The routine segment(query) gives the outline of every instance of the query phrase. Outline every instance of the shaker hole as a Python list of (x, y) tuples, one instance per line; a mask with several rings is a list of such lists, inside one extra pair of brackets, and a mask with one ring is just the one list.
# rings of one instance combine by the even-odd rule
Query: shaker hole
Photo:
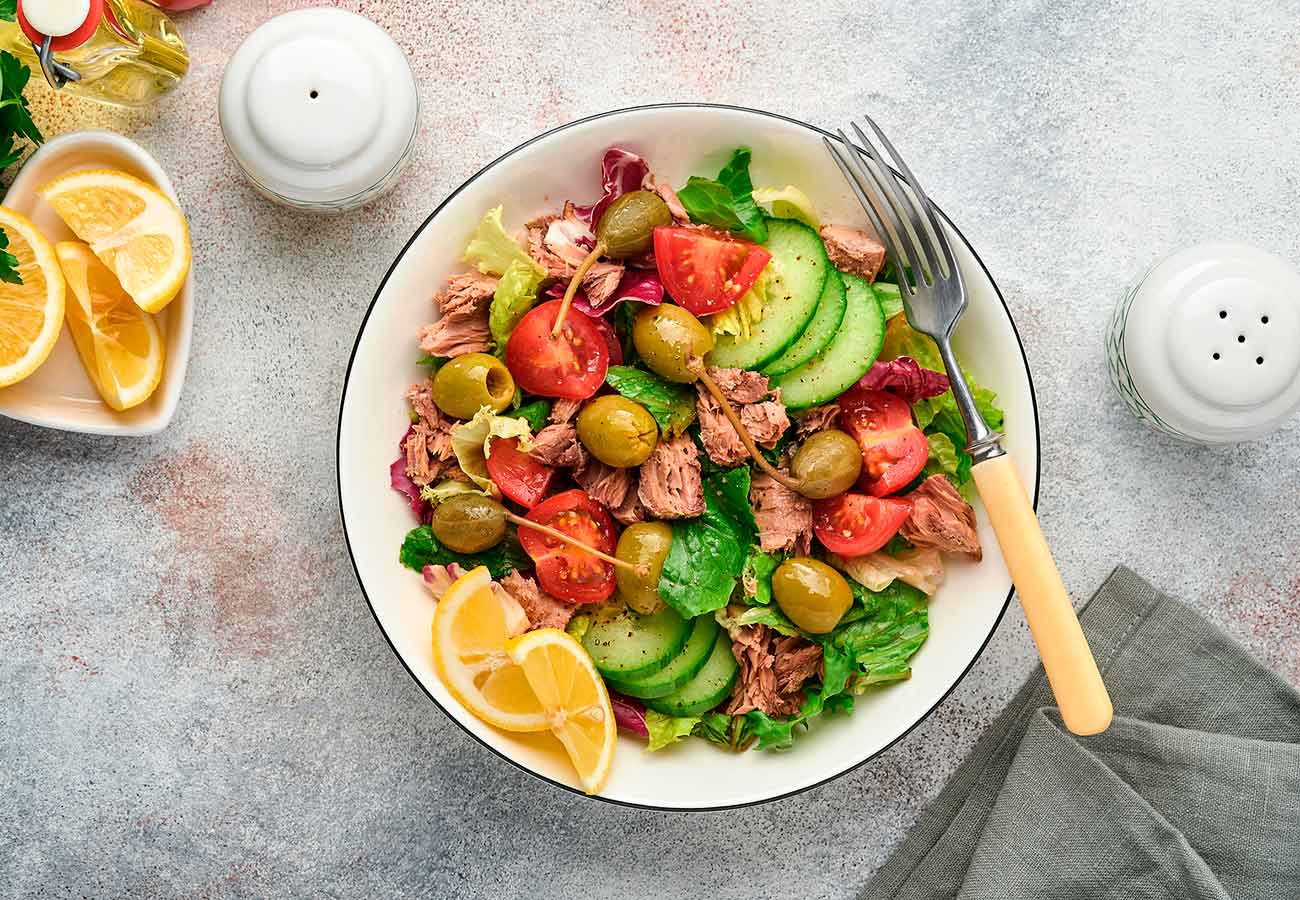
[(1212, 353), (1212, 358), (1216, 361), (1220, 359), (1220, 353), (1216, 352)]
[(1261, 365), (1264, 363), (1264, 359), (1262, 356), (1258, 356), (1255, 361), (1257, 365)]
[(1237, 339), (1239, 344), (1240, 343), (1245, 343), (1246, 339), (1245, 335), (1239, 335)]
[(1265, 315), (1260, 318), (1261, 324), (1268, 324), (1269, 320), (1269, 316)]
[(1219, 315), (1220, 319), (1226, 319), (1228, 314), (1226, 310), (1220, 310)]
[(316, 100), (319, 96), (319, 92), (314, 89), (309, 92), (309, 98), (312, 100)]

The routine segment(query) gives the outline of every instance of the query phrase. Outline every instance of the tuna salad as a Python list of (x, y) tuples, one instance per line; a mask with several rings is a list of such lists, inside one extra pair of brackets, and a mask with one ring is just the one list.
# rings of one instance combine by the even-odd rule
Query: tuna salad
[[(563, 630), (579, 642), (607, 687), (616, 721), (654, 751), (693, 736), (733, 750), (787, 748), (821, 715), (849, 715), (857, 697), (911, 676), (911, 659), (929, 635), (927, 605), (954, 559), (981, 560), (965, 431), (934, 341), (909, 327), (885, 249), (868, 228), (824, 221), (798, 186), (753, 187), (748, 149), (737, 149), (716, 177), (693, 176), (676, 188), (653, 174), (646, 159), (614, 147), (604, 153), (595, 202), (570, 203), (508, 229), (503, 207), (487, 210), (461, 255), (466, 268), (432, 289), (431, 322), (413, 335), (424, 375), (408, 389), (409, 421), (389, 475), (415, 520), (400, 551), (400, 563), (419, 572), (436, 600), (460, 575), (481, 566), (522, 612), (519, 628)], [(1004, 425), (995, 394), (971, 383), (977, 403), (991, 428)]]

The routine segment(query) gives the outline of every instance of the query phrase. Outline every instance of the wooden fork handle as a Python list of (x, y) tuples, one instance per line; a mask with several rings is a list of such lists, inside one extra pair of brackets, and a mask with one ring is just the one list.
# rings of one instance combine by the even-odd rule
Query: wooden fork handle
[(971, 472), (989, 516), (1065, 725), (1075, 734), (1090, 735), (1106, 731), (1113, 715), (1112, 703), (1031, 504), (1011, 456), (1005, 454), (977, 463)]

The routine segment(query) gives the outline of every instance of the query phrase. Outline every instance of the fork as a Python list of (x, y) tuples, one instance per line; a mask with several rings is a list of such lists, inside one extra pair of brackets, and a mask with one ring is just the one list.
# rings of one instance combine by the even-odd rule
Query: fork
[(927, 195), (901, 156), (873, 120), (864, 116), (872, 131), (897, 166), (897, 172), (886, 163), (872, 141), (855, 122), (850, 125), (866, 155), (839, 129), (838, 143), (822, 138), (884, 244), (896, 274), (907, 319), (913, 328), (935, 339), (969, 438), (965, 448), (972, 458), (972, 475), (990, 519), (1066, 727), (1080, 736), (1103, 732), (1109, 726), (1113, 713), (1111, 701), (1014, 462), (1000, 445), (1001, 435), (992, 430), (981, 415), (952, 351), (951, 338), (968, 302), (967, 289), (947, 236)]

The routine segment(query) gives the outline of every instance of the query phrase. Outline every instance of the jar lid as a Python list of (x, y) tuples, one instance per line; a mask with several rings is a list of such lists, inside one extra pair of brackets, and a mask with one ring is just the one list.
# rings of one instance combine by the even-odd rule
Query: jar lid
[(1134, 382), (1150, 406), (1172, 427), (1194, 438), (1213, 441), (1242, 440), (1263, 435), (1300, 408), (1300, 272), (1284, 260), (1257, 248), (1240, 243), (1216, 242), (1191, 247), (1163, 259), (1147, 273), (1129, 310), (1125, 330), (1125, 357)]
[(82, 45), (93, 35), (104, 16), (103, 0), (18, 0), (15, 9), (15, 17), (25, 36), (39, 48), (47, 37), (51, 39), (51, 50), (57, 52), (72, 50)]
[(285, 13), (264, 23), (243, 41), (227, 64), (220, 91), (219, 116), (228, 147), (246, 173), (263, 191), (297, 204), (333, 204), (361, 195), (385, 179), (405, 158), (415, 136), (419, 105), (414, 75), (401, 49), (381, 28), (360, 15), (336, 8), (312, 8)]

